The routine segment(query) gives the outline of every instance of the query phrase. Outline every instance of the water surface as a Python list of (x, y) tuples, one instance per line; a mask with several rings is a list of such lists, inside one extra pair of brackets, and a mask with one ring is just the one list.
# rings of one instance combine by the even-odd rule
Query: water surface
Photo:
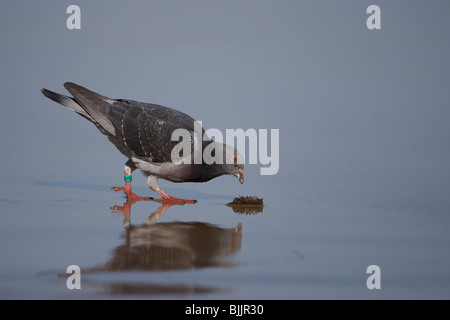
[[(1, 256), (1, 298), (89, 299), (104, 298), (312, 299), (370, 299), (449, 298), (450, 262), (448, 254), (450, 218), (447, 198), (438, 194), (420, 195), (391, 184), (373, 183), (365, 186), (351, 182), (335, 185), (330, 181), (314, 185), (294, 179), (296, 190), (287, 179), (281, 184), (286, 191), (265, 195), (263, 212), (250, 214), (238, 214), (224, 204), (232, 200), (232, 195), (208, 194), (201, 185), (195, 190), (186, 190), (186, 194), (198, 198), (198, 204), (170, 207), (151, 201), (140, 202), (130, 205), (122, 195), (100, 185), (73, 185), (54, 182), (36, 182), (2, 190)], [(81, 267), (81, 290), (68, 290), (66, 268), (73, 263)], [(366, 267), (374, 264), (381, 268), (381, 290), (368, 290)], [(142, 194), (152, 192), (143, 187), (135, 187)], [(255, 194), (264, 194), (264, 187), (255, 188)], [(173, 192), (182, 193), (184, 188), (174, 188)]]

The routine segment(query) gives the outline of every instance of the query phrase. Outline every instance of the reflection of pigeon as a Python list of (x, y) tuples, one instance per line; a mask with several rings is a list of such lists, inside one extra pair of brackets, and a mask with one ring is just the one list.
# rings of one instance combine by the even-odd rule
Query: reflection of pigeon
[[(175, 164), (172, 160), (172, 151), (175, 146), (181, 143), (181, 140), (172, 141), (172, 133), (177, 129), (186, 129), (190, 134), (192, 147), (194, 143), (194, 119), (179, 111), (163, 106), (129, 100), (108, 98), (73, 83), (64, 83), (65, 88), (74, 96), (69, 97), (45, 89), (41, 90), (45, 96), (73, 110), (96, 125), (99, 130), (129, 159), (125, 166), (125, 186), (113, 189), (124, 191), (128, 197), (138, 200), (143, 199), (150, 199), (136, 196), (131, 189), (131, 172), (137, 168), (141, 169), (147, 177), (147, 182), (150, 188), (160, 194), (164, 198), (157, 200), (162, 202), (175, 200), (195, 203), (195, 200), (188, 200), (173, 198), (158, 187), (157, 180), (161, 178), (174, 182), (205, 182), (222, 175), (230, 174), (236, 176), (243, 184), (243, 163), (242, 156), (233, 148), (218, 142), (202, 141), (202, 151), (208, 146), (209, 158), (207, 162), (202, 158), (202, 164), (194, 164), (194, 156), (195, 148), (191, 148), (191, 159), (190, 163)], [(223, 158), (219, 161), (211, 161), (211, 159), (217, 160), (216, 150), (223, 153)], [(227, 160), (226, 155), (232, 155), (232, 161)]]
[(233, 262), (225, 258), (241, 250), (242, 234), (242, 223), (237, 224), (235, 228), (224, 228), (201, 222), (165, 222), (153, 224), (131, 225), (122, 235), (124, 242), (115, 248), (112, 252), (112, 258), (102, 266), (98, 266), (84, 271), (89, 273), (93, 272), (143, 270), (147, 271), (160, 270), (179, 270), (210, 267), (232, 267)]

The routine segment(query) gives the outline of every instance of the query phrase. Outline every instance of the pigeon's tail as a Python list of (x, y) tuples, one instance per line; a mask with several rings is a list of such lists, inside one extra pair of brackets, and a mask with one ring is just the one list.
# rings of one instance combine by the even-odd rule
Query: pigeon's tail
[(115, 100), (105, 97), (73, 83), (68, 82), (63, 85), (73, 96), (73, 98), (71, 97), (56, 93), (46, 89), (41, 89), (41, 92), (50, 99), (71, 109), (92, 122), (100, 129), (102, 133), (109, 134), (115, 137), (115, 129), (107, 114), (107, 110), (110, 105), (115, 102)]
[(60, 94), (54, 92), (43, 88), (41, 91), (46, 97), (58, 103), (71, 109), (86, 118), (92, 122), (95, 122), (93, 118), (84, 110), (76, 100), (70, 97)]

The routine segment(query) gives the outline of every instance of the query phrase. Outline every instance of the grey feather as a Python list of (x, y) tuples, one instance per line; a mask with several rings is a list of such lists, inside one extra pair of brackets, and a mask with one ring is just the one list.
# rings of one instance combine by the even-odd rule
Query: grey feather
[(63, 85), (74, 97), (76, 100), (91, 117), (105, 130), (109, 133), (114, 136), (115, 134), (115, 129), (108, 117), (107, 112), (108, 108), (114, 100), (103, 96), (73, 83), (67, 82)]
[(95, 122), (93, 118), (78, 104), (76, 100), (70, 97), (59, 94), (46, 89), (41, 89), (41, 91), (44, 95), (50, 99), (71, 109), (86, 118), (92, 122)]

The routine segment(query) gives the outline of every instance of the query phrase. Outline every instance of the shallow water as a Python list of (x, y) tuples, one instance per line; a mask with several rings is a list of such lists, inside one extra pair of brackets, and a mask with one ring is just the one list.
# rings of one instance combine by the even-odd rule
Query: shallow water
[[(316, 184), (292, 177), (284, 180), (284, 192), (266, 194), (262, 186), (255, 194), (264, 197), (264, 207), (261, 213), (239, 214), (225, 205), (234, 195), (206, 193), (205, 183), (185, 190), (182, 186), (167, 191), (199, 200), (197, 204), (167, 207), (151, 201), (144, 201), (129, 205), (123, 195), (109, 190), (109, 186), (62, 183), (53, 181), (26, 183), (2, 189), (1, 205), (0, 248), (2, 259), (0, 266), (0, 298), (61, 299), (133, 298), (189, 299), (405, 299), (450, 298), (450, 259), (448, 254), (450, 218), (448, 199), (437, 192), (419, 197), (411, 185), (409, 190), (397, 183), (383, 184), (372, 182), (365, 185), (355, 182), (335, 183), (323, 181)], [(81, 270), (81, 289), (68, 290), (66, 267), (77, 264)], [(366, 268), (371, 265), (379, 265), (381, 289), (368, 290)], [(137, 194), (149, 194), (150, 190), (136, 185)]]

